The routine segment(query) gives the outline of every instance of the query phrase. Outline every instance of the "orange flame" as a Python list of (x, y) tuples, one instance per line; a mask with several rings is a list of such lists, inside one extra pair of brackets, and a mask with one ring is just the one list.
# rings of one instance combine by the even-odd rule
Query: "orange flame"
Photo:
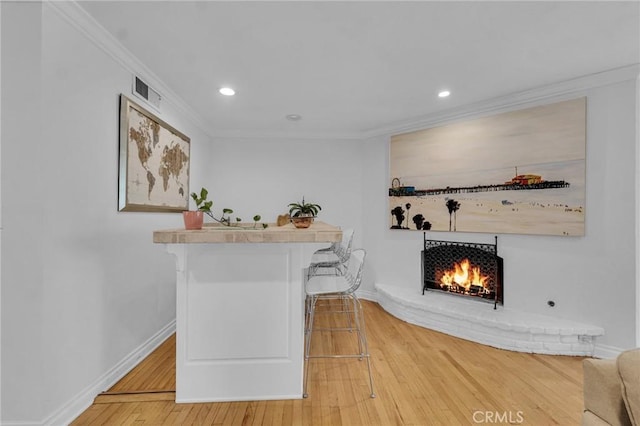
[(442, 284), (449, 287), (455, 284), (468, 290), (472, 286), (486, 287), (489, 277), (481, 274), (479, 267), (475, 266), (472, 267), (468, 259), (464, 259), (459, 263), (454, 263), (454, 270), (445, 271), (441, 279)]

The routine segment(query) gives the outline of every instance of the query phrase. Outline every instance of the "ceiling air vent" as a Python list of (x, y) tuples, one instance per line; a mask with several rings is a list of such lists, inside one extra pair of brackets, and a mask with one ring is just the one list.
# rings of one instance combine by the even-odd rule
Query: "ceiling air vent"
[(151, 105), (159, 110), (160, 108), (161, 95), (156, 91), (147, 85), (146, 83), (136, 76), (134, 79), (133, 93), (145, 100)]

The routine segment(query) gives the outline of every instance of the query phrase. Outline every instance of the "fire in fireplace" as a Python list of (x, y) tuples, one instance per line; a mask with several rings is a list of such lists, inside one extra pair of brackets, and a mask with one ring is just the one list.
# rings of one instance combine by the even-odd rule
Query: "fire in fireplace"
[(503, 304), (503, 259), (497, 255), (497, 235), (495, 239), (495, 244), (486, 244), (466, 242), (456, 242), (432, 240), (427, 239), (424, 232), (424, 248), (422, 252), (422, 265), (423, 293), (428, 290), (435, 290), (478, 299), (493, 302), (495, 308), (498, 303)]

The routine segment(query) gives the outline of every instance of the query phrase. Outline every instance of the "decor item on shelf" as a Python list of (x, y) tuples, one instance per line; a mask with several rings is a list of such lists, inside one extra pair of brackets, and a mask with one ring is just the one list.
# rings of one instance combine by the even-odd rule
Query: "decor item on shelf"
[(291, 222), (291, 219), (289, 214), (281, 214), (283, 215), (278, 215), (277, 220), (276, 222), (277, 226), (283, 226)]
[(207, 200), (208, 192), (205, 188), (201, 188), (200, 195), (194, 192), (190, 194), (196, 205), (197, 210), (193, 211), (183, 211), (183, 217), (185, 225), (185, 229), (190, 230), (194, 230), (201, 229), (203, 225), (204, 213), (210, 214), (210, 210), (213, 204), (213, 201)]
[[(255, 229), (258, 223), (261, 219), (261, 216), (259, 215), (255, 215), (253, 218), (254, 224), (253, 228)], [(263, 228), (267, 228), (264, 225), (267, 225), (263, 223)]]
[[(256, 215), (252, 218), (255, 222), (253, 228), (240, 227), (242, 220), (240, 217), (235, 217), (235, 223), (233, 224), (230, 216), (233, 212), (233, 210), (229, 208), (224, 208), (220, 218), (215, 217), (210, 209), (213, 205), (213, 201), (207, 200), (208, 194), (208, 190), (203, 187), (198, 195), (196, 192), (191, 193), (191, 198), (195, 201), (198, 211), (187, 211), (183, 212), (186, 229), (202, 229), (204, 214), (206, 214), (219, 223), (225, 226), (236, 227), (236, 226), (240, 229), (255, 229), (261, 217), (260, 215)], [(187, 225), (187, 218), (192, 216), (197, 217), (199, 212), (199, 227), (189, 227), (192, 226), (198, 226), (198, 224), (191, 225)], [(262, 226), (263, 229), (268, 227), (268, 225), (263, 223)]]
[(202, 211), (197, 210), (195, 211), (183, 211), (183, 218), (185, 226), (185, 229), (190, 230), (197, 230), (202, 229), (203, 224), (204, 220), (204, 215)]
[(303, 196), (301, 203), (289, 203), (289, 214), (292, 222), (296, 228), (308, 228), (313, 222), (318, 213), (321, 209), (320, 205), (312, 203), (306, 203)]

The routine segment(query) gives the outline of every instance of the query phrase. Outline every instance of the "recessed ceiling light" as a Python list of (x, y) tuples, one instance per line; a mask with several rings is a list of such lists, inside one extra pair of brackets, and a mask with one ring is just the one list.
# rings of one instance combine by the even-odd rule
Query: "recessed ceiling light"
[(298, 121), (302, 119), (302, 116), (297, 114), (290, 114), (286, 116), (286, 119), (290, 121)]
[(229, 87), (223, 87), (219, 89), (219, 93), (225, 96), (231, 96), (235, 95), (235, 90)]
[(450, 95), (450, 91), (446, 90), (445, 90), (438, 92), (438, 97), (443, 98), (448, 97)]

